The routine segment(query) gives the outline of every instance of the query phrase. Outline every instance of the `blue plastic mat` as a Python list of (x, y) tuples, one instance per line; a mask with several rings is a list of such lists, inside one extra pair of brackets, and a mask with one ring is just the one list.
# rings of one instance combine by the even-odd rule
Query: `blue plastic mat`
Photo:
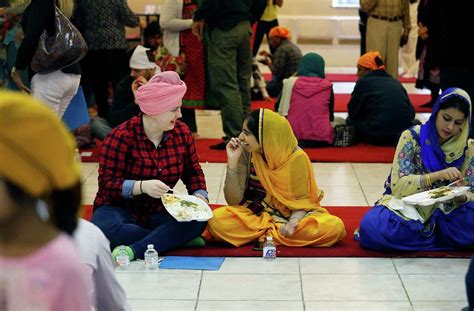
[(174, 269), (197, 270), (219, 270), (225, 258), (217, 257), (200, 257), (178, 256), (166, 256), (160, 265), (160, 269)]

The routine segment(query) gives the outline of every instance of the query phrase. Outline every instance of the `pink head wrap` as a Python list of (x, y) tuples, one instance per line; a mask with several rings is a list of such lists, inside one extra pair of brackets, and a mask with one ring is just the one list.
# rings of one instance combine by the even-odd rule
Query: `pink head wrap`
[(186, 84), (182, 81), (177, 73), (173, 71), (166, 71), (155, 75), (144, 85), (139, 88), (136, 93), (136, 100), (142, 112), (148, 115), (157, 115), (171, 110), (182, 105), (182, 99), (187, 89)]

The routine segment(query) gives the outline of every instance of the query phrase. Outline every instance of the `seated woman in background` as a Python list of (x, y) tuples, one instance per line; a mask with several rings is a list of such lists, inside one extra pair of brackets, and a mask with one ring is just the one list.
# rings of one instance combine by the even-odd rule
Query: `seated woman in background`
[(299, 62), (296, 76), (284, 80), (282, 94), (279, 102), (278, 113), (281, 115), (286, 116), (299, 142), (300, 146), (307, 147), (319, 145), (332, 144), (334, 141), (334, 131), (330, 122), (334, 121), (334, 94), (331, 81), (325, 79), (325, 63), (323, 58), (319, 55), (315, 53), (308, 53)]
[(359, 79), (357, 81), (348, 104), (348, 123), (352, 124), (355, 128), (355, 132), (356, 140), (377, 145), (396, 145), (401, 133), (408, 128), (414, 125), (415, 111), (402, 84), (387, 73), (379, 52), (375, 51), (370, 51), (360, 57), (357, 66)]
[(214, 217), (208, 221), (208, 231), (212, 237), (205, 238), (228, 242), (236, 247), (257, 240), (262, 240), (267, 236), (272, 236), (277, 244), (299, 247), (305, 246), (324, 247), (333, 245), (341, 240), (345, 235), (344, 223), (337, 217), (329, 214), (320, 204), (324, 194), (317, 186), (310, 160), (304, 151), (297, 146), (297, 141), (287, 120), (274, 112), (266, 109), (254, 110), (245, 120), (242, 132), (238, 138), (232, 138), (227, 147), (228, 164), (224, 190), (226, 200), (230, 205), (214, 210)]
[(474, 162), (474, 146), (468, 143), (470, 120), (471, 100), (466, 92), (458, 88), (450, 88), (443, 92), (434, 106), (432, 115), (426, 124), (414, 127), (403, 132), (397, 147), (391, 173), (385, 185), (386, 190), (383, 198), (378, 201), (377, 205), (364, 216), (360, 226), (360, 243), (363, 247), (382, 251), (397, 250), (444, 250), (474, 246), (474, 196), (471, 190), (449, 201), (423, 206), (406, 204), (401, 199), (407, 196), (446, 185), (457, 180), (472, 188), (474, 184), (473, 174)]
[(92, 284), (87, 278), (85, 266), (81, 262), (70, 237), (77, 224), (77, 217), (81, 200), (81, 186), (80, 169), (75, 160), (75, 142), (57, 116), (41, 102), (23, 94), (7, 92), (0, 92), (0, 268), (0, 310), (91, 310), (92, 302), (89, 293)]

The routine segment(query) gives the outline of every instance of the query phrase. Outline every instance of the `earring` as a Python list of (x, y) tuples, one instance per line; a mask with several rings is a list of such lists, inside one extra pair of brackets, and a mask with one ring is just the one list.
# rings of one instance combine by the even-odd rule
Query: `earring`
[(48, 221), (50, 217), (47, 205), (45, 201), (40, 199), (38, 199), (36, 203), (36, 212), (39, 218), (44, 222)]

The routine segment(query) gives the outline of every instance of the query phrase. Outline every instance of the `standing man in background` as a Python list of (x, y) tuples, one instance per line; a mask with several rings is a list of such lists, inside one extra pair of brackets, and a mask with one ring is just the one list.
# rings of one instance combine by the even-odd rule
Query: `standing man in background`
[(211, 87), (216, 96), (220, 107), (225, 135), (224, 141), (216, 145), (211, 146), (211, 149), (225, 150), (226, 145), (230, 138), (238, 136), (242, 130), (243, 116), (250, 111), (250, 81), (252, 61), (251, 39), (252, 33), (251, 24), (260, 19), (266, 5), (266, 0), (206, 0), (201, 8), (196, 11), (193, 19), (192, 32), (202, 40), (204, 25), (208, 27), (209, 35), (208, 62)]
[[(472, 55), (472, 50), (469, 46), (471, 42), (472, 35), (469, 34), (469, 29), (472, 29), (472, 13), (469, 1), (458, 1), (454, 4), (447, 1), (440, 1), (441, 11), (441, 30), (440, 45), (441, 49), (440, 68), (440, 86), (443, 91), (451, 87), (458, 87), (464, 89), (469, 95), (472, 100), (474, 97), (474, 59)], [(470, 128), (470, 138), (474, 138), (474, 127)], [(471, 108), (471, 118), (473, 113)]]
[(410, 31), (411, 27), (410, 22), (409, 0), (360, 0), (360, 6), (362, 10), (367, 12), (369, 16), (367, 23), (366, 42), (366, 51), (379, 51), (386, 67), (386, 72), (396, 79), (398, 78), (398, 67), (399, 47), (403, 47), (408, 41)]

